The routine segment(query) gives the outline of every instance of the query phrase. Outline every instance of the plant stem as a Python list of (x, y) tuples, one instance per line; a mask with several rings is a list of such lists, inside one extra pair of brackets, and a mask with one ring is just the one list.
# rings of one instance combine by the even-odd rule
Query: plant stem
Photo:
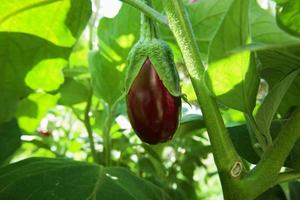
[(84, 115), (84, 124), (88, 133), (89, 140), (90, 144), (91, 151), (94, 163), (98, 163), (98, 158), (95, 147), (94, 141), (93, 134), (90, 122), (90, 118), (89, 114), (91, 106), (93, 93), (92, 89), (90, 89), (90, 90)]
[(140, 10), (144, 13), (149, 17), (156, 20), (161, 23), (167, 25), (168, 25), (168, 23), (167, 18), (163, 15), (161, 14), (157, 11), (141, 1), (142, 0), (121, 0), (121, 1), (130, 5)]
[[(250, 128), (249, 132), (250, 136), (250, 138), (252, 138), (253, 147), (256, 152), (261, 157), (262, 152), (263, 152), (267, 149), (267, 145), (266, 141), (264, 137), (261, 133), (258, 128), (255, 120), (252, 114), (249, 114), (245, 113), (245, 117), (247, 121), (247, 124), (249, 124)], [(257, 140), (260, 148), (263, 150), (261, 152), (255, 145), (256, 142), (255, 139)], [(256, 138), (254, 139), (253, 137), (253, 133), (255, 137)]]
[(293, 180), (300, 179), (300, 171), (292, 171), (288, 172), (284, 172), (278, 175), (278, 177), (275, 184), (274, 185), (280, 184), (286, 182), (292, 181)]
[(277, 137), (274, 141), (273, 146), (269, 147), (263, 155), (261, 160), (253, 170), (243, 179), (241, 183), (242, 187), (246, 190), (247, 187), (252, 189), (247, 191), (250, 193), (248, 195), (254, 198), (274, 184), (277, 180), (279, 171), (283, 165), (286, 158), (296, 142), (300, 136), (300, 107), (298, 107), (293, 114), (286, 124), (280, 132)]
[(233, 188), (233, 184), (231, 184), (234, 180), (231, 173), (233, 166), (241, 166), (241, 171), (243, 167), (240, 165), (236, 165), (236, 163), (241, 163), (240, 158), (235, 149), (226, 129), (216, 102), (209, 94), (203, 81), (203, 74), (205, 69), (201, 60), (199, 51), (190, 22), (181, 0), (163, 0), (164, 8), (168, 18), (170, 28), (174, 35), (181, 50), (186, 66), (188, 72), (191, 79), (194, 90), (197, 96), (197, 99), (202, 111), (204, 118), (211, 143), (216, 166), (217, 166), (222, 184), (224, 194), (224, 198), (229, 199), (234, 195), (231, 188)]
[(106, 117), (103, 129), (103, 138), (104, 148), (105, 162), (105, 166), (110, 166), (111, 164), (111, 139), (110, 132), (113, 120), (114, 115), (115, 105), (109, 106), (111, 105), (106, 105), (105, 107), (106, 113)]

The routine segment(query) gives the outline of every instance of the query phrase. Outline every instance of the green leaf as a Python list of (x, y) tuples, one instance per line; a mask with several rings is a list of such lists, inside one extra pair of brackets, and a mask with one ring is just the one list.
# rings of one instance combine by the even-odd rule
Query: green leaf
[(25, 83), (25, 79), (26, 75), (31, 69), (33, 67), (45, 59), (60, 58), (67, 58), (69, 53), (72, 50), (69, 48), (58, 47), (40, 38), (21, 33), (16, 33), (0, 32), (0, 61), (1, 65), (0, 72), (0, 89), (1, 93), (0, 98), (0, 122), (7, 121), (11, 119), (14, 115), (17, 109), (17, 105), (20, 99), (26, 97), (30, 90), (28, 88)]
[[(224, 49), (220, 49), (219, 45), (215, 49), (210, 48), (210, 51), (216, 51), (215, 57), (219, 57), (227, 55), (221, 52), (229, 52), (241, 51), (245, 49), (250, 49), (254, 50), (275, 48), (289, 46), (299, 44), (300, 40), (284, 31), (279, 27), (274, 17), (270, 12), (259, 7), (256, 1), (250, 1), (250, 6), (249, 10), (243, 10), (243, 13), (239, 13), (240, 15), (236, 13), (238, 9), (234, 11), (233, 7), (241, 5), (238, 3), (247, 3), (241, 1), (237, 3), (233, 0), (226, 0), (222, 1), (216, 0), (202, 0), (188, 5), (187, 8), (190, 16), (196, 39), (200, 48), (201, 53), (205, 63), (207, 63), (208, 58), (209, 47), (217, 32), (222, 26), (224, 24), (223, 29), (226, 28), (224, 34), (219, 33), (220, 37), (219, 42)], [(246, 46), (239, 46), (237, 38), (243, 38), (244, 35), (239, 36), (233, 33), (232, 35), (228, 35), (232, 30), (239, 31), (246, 31), (245, 24), (249, 24), (251, 33), (251, 38), (249, 38), (251, 43)], [(244, 20), (247, 14), (249, 14), (249, 22), (247, 22), (243, 25), (237, 20), (236, 25), (232, 24), (235, 21), (227, 18), (232, 15), (234, 19), (241, 19), (238, 17), (243, 16)], [(241, 30), (237, 30), (236, 27), (245, 27)], [(165, 38), (170, 38), (171, 36), (166, 34)], [(229, 24), (228, 27), (226, 25), (226, 18)], [(231, 30), (226, 30), (229, 26)], [(226, 33), (228, 37), (225, 39)], [(220, 54), (216, 53), (220, 52)]]
[(300, 199), (300, 182), (298, 181), (292, 181), (294, 182), (290, 182), (289, 184), (290, 200), (296, 200)]
[(61, 46), (71, 47), (75, 43), (77, 38), (83, 30), (88, 20), (91, 13), (91, 2), (87, 0), (43, 0), (45, 1), (37, 0), (25, 0), (21, 1), (15, 0), (10, 0), (1, 5), (0, 13), (0, 31), (5, 32), (18, 32), (30, 34), (38, 36), (55, 44)]
[(169, 197), (156, 186), (144, 180), (139, 178), (124, 168), (110, 167), (105, 167), (98, 165), (62, 159), (30, 158), (0, 169), (0, 198), (3, 199), (64, 199), (68, 200), (97, 199), (114, 200), (121, 197), (125, 200), (142, 199), (148, 200), (167, 199)]
[(114, 63), (106, 59), (103, 55), (98, 52), (91, 52), (89, 55), (89, 62), (90, 70), (92, 77), (92, 81), (95, 92), (96, 95), (100, 98), (105, 100), (109, 105), (113, 105), (119, 98), (122, 94), (123, 90), (122, 85), (123, 87), (123, 79), (122, 72), (119, 71), (116, 67), (116, 63)]
[(44, 93), (31, 93), (27, 98), (22, 100), (19, 105), (17, 114), (18, 118), (18, 122), (21, 129), (29, 133), (31, 133), (35, 132), (42, 119), (47, 113), (49, 109), (55, 106), (59, 98), (59, 95), (52, 95)]
[(237, 110), (251, 114), (254, 108), (256, 100), (256, 96), (259, 82), (259, 79), (255, 63), (254, 55), (250, 57), (250, 52), (241, 52), (241, 53), (233, 55), (210, 64), (208, 69), (205, 73), (205, 81), (208, 88), (211, 92), (216, 98), (219, 102), (231, 108), (237, 109)]
[(100, 52), (92, 52), (89, 56), (89, 64), (92, 77), (93, 85), (96, 95), (100, 98), (105, 100), (108, 104), (112, 105), (120, 98), (123, 93), (123, 82), (124, 70), (127, 56), (131, 48), (139, 38), (140, 14), (136, 9), (128, 5), (123, 4), (117, 16), (112, 19), (106, 18), (101, 19), (98, 29), (98, 35), (100, 42)]
[(60, 94), (60, 99), (58, 100), (58, 104), (71, 106), (85, 101), (88, 99), (88, 92), (89, 94), (88, 88), (82, 81), (69, 78), (67, 79), (66, 79), (63, 85), (62, 84), (58, 91)]
[(0, 144), (1, 148), (0, 155), (0, 164), (6, 161), (21, 145), (21, 141), (20, 136), (21, 138), (21, 133), (18, 126), (17, 121), (14, 119), (10, 121), (5, 123), (0, 124)]
[(139, 37), (140, 17), (140, 13), (134, 8), (126, 4), (122, 4), (122, 6), (117, 16), (111, 19), (109, 18), (105, 18), (101, 19), (99, 24), (98, 31), (98, 35), (100, 42), (100, 46), (101, 54), (109, 60), (113, 62), (118, 64), (113, 66), (115, 67), (121, 64), (125, 64), (127, 56), (132, 46), (138, 41)]
[(283, 98), (290, 86), (298, 75), (300, 71), (300, 69), (296, 70), (295, 70), (290, 73), (276, 84), (265, 98), (262, 104), (259, 108), (256, 115), (256, 122), (259, 129), (262, 133), (265, 133), (269, 135), (270, 127), (273, 119), (281, 102)]
[(270, 12), (259, 7), (256, 1), (251, 1), (250, 19), (251, 27), (252, 46), (253, 50), (258, 49), (266, 49), (282, 47), (300, 44), (300, 40), (298, 38), (294, 37), (283, 30), (279, 27), (274, 16)]
[(217, 99), (219, 101), (226, 106), (248, 113), (252, 113), (255, 105), (257, 91), (259, 80), (254, 58), (253, 57), (250, 63), (250, 52), (242, 52), (233, 54), (233, 50), (245, 46), (249, 41), (249, 24), (248, 19), (249, 1), (237, 0), (226, 1), (226, 9), (224, 9), (224, 5), (220, 5), (220, 7), (224, 13), (221, 19), (216, 24), (217, 27), (212, 38), (210, 38), (209, 53), (209, 62), (208, 69), (205, 74), (205, 80), (208, 88)]
[[(43, 62), (44, 59), (52, 59), (51, 64), (57, 64), (52, 62), (56, 58), (62, 58), (67, 60), (72, 48), (88, 21), (91, 11), (91, 4), (89, 0), (67, 0), (63, 1), (57, 0), (23, 0), (25, 1), (12, 0), (2, 4), (0, 10), (0, 61), (1, 65), (0, 72), (0, 89), (1, 93), (0, 100), (0, 123), (4, 121), (9, 121), (14, 115), (16, 111), (19, 99), (24, 97), (30, 92), (28, 87), (25, 84), (25, 78), (28, 85), (34, 89), (41, 87), (46, 90), (53, 90), (62, 82), (62, 78), (52, 85), (48, 82), (42, 83), (44, 77), (39, 77), (37, 73), (47, 71), (50, 63), (47, 61)], [(38, 65), (32, 73), (26, 78), (26, 74), (36, 65)], [(60, 67), (54, 66), (55, 72), (59, 73)], [(50, 77), (53, 72), (48, 74)], [(61, 47), (62, 45), (69, 48)]]
[(40, 62), (26, 75), (25, 80), (26, 84), (32, 89), (36, 90), (38, 89), (42, 89), (45, 91), (52, 91), (58, 89), (60, 85), (64, 82), (64, 77), (62, 71), (63, 67), (67, 64), (67, 61), (63, 59), (48, 59)]
[[(284, 49), (271, 50), (258, 52), (258, 57), (261, 64), (262, 68), (261, 76), (266, 80), (268, 84), (271, 89), (277, 84), (279, 80), (281, 80), (285, 77), (292, 71), (300, 68), (300, 55), (298, 55), (300, 50), (300, 46), (296, 46), (296, 47)], [(295, 80), (290, 87), (284, 97), (278, 109), (279, 113), (283, 116), (289, 111), (291, 107), (295, 106), (300, 105), (300, 98), (299, 100), (300, 92), (300, 79), (299, 74)]]
[(248, 12), (249, 8), (249, 0), (226, 0), (227, 7), (222, 18), (217, 25), (216, 31), (210, 43), (209, 48), (209, 64), (214, 62), (225, 57), (232, 55), (231, 51), (234, 49), (245, 45), (249, 36)]
[(287, 199), (283, 190), (280, 185), (277, 185), (269, 189), (262, 194), (254, 200), (287, 200)]
[(300, 7), (300, 2), (297, 0), (275, 0), (276, 3), (277, 1), (277, 5), (278, 7), (276, 11), (277, 17), (277, 21), (280, 26), (285, 30), (290, 33), (296, 36), (300, 37), (300, 11), (299, 13)]
[(228, 127), (228, 130), (230, 134), (231, 139), (236, 149), (241, 157), (245, 159), (251, 163), (256, 163), (259, 161), (259, 157), (256, 153), (252, 146), (250, 138), (247, 127), (246, 125), (237, 125), (239, 126)]

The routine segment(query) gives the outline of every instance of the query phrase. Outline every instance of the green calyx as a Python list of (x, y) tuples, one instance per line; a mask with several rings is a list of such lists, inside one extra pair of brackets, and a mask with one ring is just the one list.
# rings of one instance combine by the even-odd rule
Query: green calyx
[[(159, 39), (157, 26), (153, 20), (143, 14), (142, 13), (141, 20), (141, 35), (140, 39), (133, 47), (129, 53), (127, 61), (127, 71), (125, 79), (125, 90), (126, 94), (127, 94), (132, 84), (146, 60), (148, 58), (154, 67), (159, 77), (162, 81), (164, 85), (170, 93), (174, 96), (181, 96), (181, 93), (179, 81), (179, 76), (175, 65), (172, 51), (170, 47), (163, 40)], [(146, 3), (151, 6), (151, 1), (146, 0)]]

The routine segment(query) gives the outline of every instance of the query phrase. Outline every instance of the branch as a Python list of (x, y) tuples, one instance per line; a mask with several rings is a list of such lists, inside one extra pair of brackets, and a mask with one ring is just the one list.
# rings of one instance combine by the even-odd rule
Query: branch
[[(293, 114), (274, 141), (273, 145), (263, 154), (261, 161), (257, 165), (245, 178), (242, 182), (244, 188), (251, 188), (252, 194), (260, 194), (272, 185), (277, 181), (278, 174), (292, 148), (300, 136), (300, 107), (298, 107)], [(282, 175), (279, 176), (282, 177)]]
[(89, 114), (91, 106), (93, 93), (92, 88), (90, 88), (90, 90), (84, 115), (84, 124), (88, 133), (88, 134), (90, 145), (92, 156), (95, 163), (98, 163), (98, 158), (95, 147), (94, 141), (93, 134), (90, 122), (90, 118)]
[[(212, 145), (212, 149), (216, 165), (218, 169), (223, 188), (224, 194), (226, 198), (230, 199), (230, 195), (234, 195), (233, 193), (225, 195), (226, 191), (231, 191), (232, 184), (227, 183), (233, 181), (233, 176), (238, 179), (240, 173), (243, 169), (240, 158), (235, 149), (226, 129), (216, 102), (209, 94), (204, 83), (203, 78), (204, 67), (201, 60), (199, 51), (188, 16), (184, 8), (182, 0), (163, 0), (164, 8), (168, 18), (170, 28), (174, 35), (181, 50), (186, 66), (188, 72), (191, 79), (194, 90), (197, 96), (197, 99), (202, 111), (211, 143)], [(231, 173), (234, 172), (234, 175)]]
[(166, 17), (154, 9), (144, 3), (140, 0), (119, 0), (130, 5), (136, 8), (141, 11), (146, 15), (151, 18), (158, 21), (159, 22), (165, 25), (168, 25), (168, 22)]
[(275, 184), (274, 185), (280, 184), (286, 182), (292, 181), (293, 180), (300, 179), (300, 171), (289, 171), (291, 172), (287, 172), (281, 173), (279, 174)]

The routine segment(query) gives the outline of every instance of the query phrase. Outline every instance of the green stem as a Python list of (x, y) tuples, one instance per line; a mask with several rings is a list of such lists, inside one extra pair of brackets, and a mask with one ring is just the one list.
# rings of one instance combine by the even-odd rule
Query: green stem
[[(202, 111), (212, 146), (213, 153), (216, 165), (219, 173), (223, 189), (225, 199), (228, 199), (235, 195), (233, 191), (234, 185), (234, 181), (232, 171), (241, 170), (243, 169), (240, 158), (235, 149), (226, 129), (216, 102), (209, 94), (203, 81), (203, 73), (205, 69), (201, 60), (199, 51), (190, 22), (181, 0), (163, 0), (164, 8), (168, 18), (170, 28), (174, 35), (181, 50), (186, 66), (188, 72), (192, 82), (194, 90), (197, 96), (197, 99)], [(233, 169), (234, 165), (238, 169)]]
[[(263, 155), (261, 160), (253, 170), (242, 180), (241, 185), (244, 189), (244, 190), (248, 191), (248, 195), (254, 198), (274, 184), (277, 180), (279, 172), (285, 161), (289, 153), (300, 136), (300, 106), (294, 112), (292, 116), (280, 132), (277, 137), (274, 141), (273, 146), (269, 147)], [(247, 188), (251, 188), (251, 190), (247, 190)]]
[(130, 5), (140, 10), (144, 13), (149, 17), (156, 20), (161, 23), (167, 25), (168, 25), (168, 23), (167, 18), (154, 9), (144, 3), (140, 0), (121, 0), (121, 1)]
[(300, 179), (300, 171), (292, 171), (288, 172), (284, 172), (278, 175), (278, 177), (275, 184), (274, 185), (280, 184), (286, 182), (292, 181), (295, 180)]
[(106, 113), (106, 117), (103, 129), (103, 140), (104, 148), (105, 162), (105, 166), (110, 166), (111, 164), (111, 139), (110, 132), (113, 120), (115, 108), (115, 106), (106, 105), (106, 109), (105, 107)]
[[(252, 138), (252, 142), (254, 142), (253, 146), (254, 150), (258, 153), (259, 156), (261, 156), (262, 152), (266, 151), (267, 147), (267, 144), (264, 137), (261, 133), (258, 128), (255, 120), (252, 114), (249, 114), (245, 113), (245, 117), (247, 121), (247, 125), (248, 123), (250, 127), (249, 134), (250, 132), (250, 138)], [(263, 151), (259, 151), (258, 147), (255, 145), (256, 143), (255, 139), (253, 139), (253, 133), (255, 137), (259, 144), (259, 148), (263, 149), (261, 150)]]
[(90, 90), (84, 115), (84, 124), (88, 133), (89, 140), (90, 144), (91, 151), (94, 163), (98, 163), (98, 157), (96, 152), (94, 140), (93, 135), (92, 128), (90, 122), (90, 118), (89, 114), (91, 106), (93, 93), (92, 89), (90, 89)]
[[(140, 34), (141, 32), (140, 38), (143, 39), (149, 39), (158, 38), (158, 32), (156, 24), (156, 22), (152, 19), (146, 15), (142, 12), (141, 13), (141, 23)], [(150, 0), (143, 0), (148, 6), (152, 7), (152, 1)]]

